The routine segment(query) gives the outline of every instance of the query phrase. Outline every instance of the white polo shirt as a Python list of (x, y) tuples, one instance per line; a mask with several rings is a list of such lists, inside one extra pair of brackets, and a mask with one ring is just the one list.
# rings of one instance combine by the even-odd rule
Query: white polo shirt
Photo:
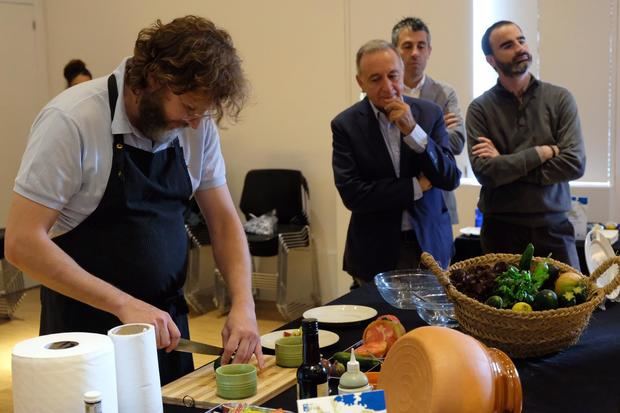
[(182, 148), (194, 191), (217, 187), (226, 184), (224, 160), (221, 153), (218, 130), (213, 120), (209, 119), (202, 120), (197, 129), (184, 128), (171, 131), (165, 143), (156, 143), (145, 137), (131, 125), (126, 114), (122, 91), (123, 91), (126, 58), (114, 72), (119, 90), (114, 119), (111, 124), (107, 85), (108, 75), (67, 89), (50, 101), (38, 115), (32, 126), (27, 146), (15, 182), (14, 191), (28, 199), (60, 212), (59, 218), (50, 231), (52, 237), (65, 233), (78, 225), (96, 209), (100, 202), (108, 182), (112, 163), (113, 134), (123, 134), (125, 144), (147, 151), (155, 152), (168, 148), (176, 136)]

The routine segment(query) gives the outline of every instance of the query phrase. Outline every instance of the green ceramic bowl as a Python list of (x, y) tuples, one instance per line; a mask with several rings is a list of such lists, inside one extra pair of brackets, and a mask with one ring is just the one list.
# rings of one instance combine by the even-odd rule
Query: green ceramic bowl
[(289, 368), (295, 368), (300, 366), (303, 360), (302, 351), (302, 336), (290, 336), (288, 337), (283, 337), (276, 340), (275, 344), (276, 364), (279, 366)]
[(255, 365), (245, 364), (228, 364), (216, 368), (216, 375), (217, 395), (221, 398), (238, 400), (247, 398), (256, 394), (257, 390), (257, 373)]

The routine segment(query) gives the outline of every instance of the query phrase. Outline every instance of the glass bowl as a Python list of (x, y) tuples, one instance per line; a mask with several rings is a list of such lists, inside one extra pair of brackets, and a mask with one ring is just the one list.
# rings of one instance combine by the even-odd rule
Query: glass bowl
[(443, 287), (439, 283), (435, 275), (428, 271), (416, 269), (414, 270), (397, 270), (380, 273), (374, 277), (375, 284), (384, 300), (396, 308), (405, 309), (416, 309), (421, 319), (430, 325), (436, 326), (453, 327), (458, 326), (454, 311), (454, 305), (448, 298)]

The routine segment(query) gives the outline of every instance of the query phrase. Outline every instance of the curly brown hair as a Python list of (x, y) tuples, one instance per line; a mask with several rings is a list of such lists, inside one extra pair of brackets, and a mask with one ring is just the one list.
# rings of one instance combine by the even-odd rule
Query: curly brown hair
[(236, 121), (247, 97), (247, 82), (241, 66), (241, 62), (230, 36), (227, 32), (215, 26), (213, 22), (198, 16), (188, 15), (164, 24), (159, 19), (151, 26), (140, 31), (135, 44), (134, 55), (128, 65), (124, 82), (135, 91), (147, 88), (147, 77), (152, 77), (156, 82), (169, 86), (175, 95), (190, 92), (204, 93), (213, 106), (214, 118), (218, 123), (225, 114)]

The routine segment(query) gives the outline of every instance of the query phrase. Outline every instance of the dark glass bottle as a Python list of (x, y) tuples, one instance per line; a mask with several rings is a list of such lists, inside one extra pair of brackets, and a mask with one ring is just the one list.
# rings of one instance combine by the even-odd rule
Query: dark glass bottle
[(298, 399), (304, 399), (318, 397), (328, 396), (328, 370), (321, 364), (318, 334), (318, 320), (313, 318), (302, 319), (303, 362), (297, 371), (297, 379)]

